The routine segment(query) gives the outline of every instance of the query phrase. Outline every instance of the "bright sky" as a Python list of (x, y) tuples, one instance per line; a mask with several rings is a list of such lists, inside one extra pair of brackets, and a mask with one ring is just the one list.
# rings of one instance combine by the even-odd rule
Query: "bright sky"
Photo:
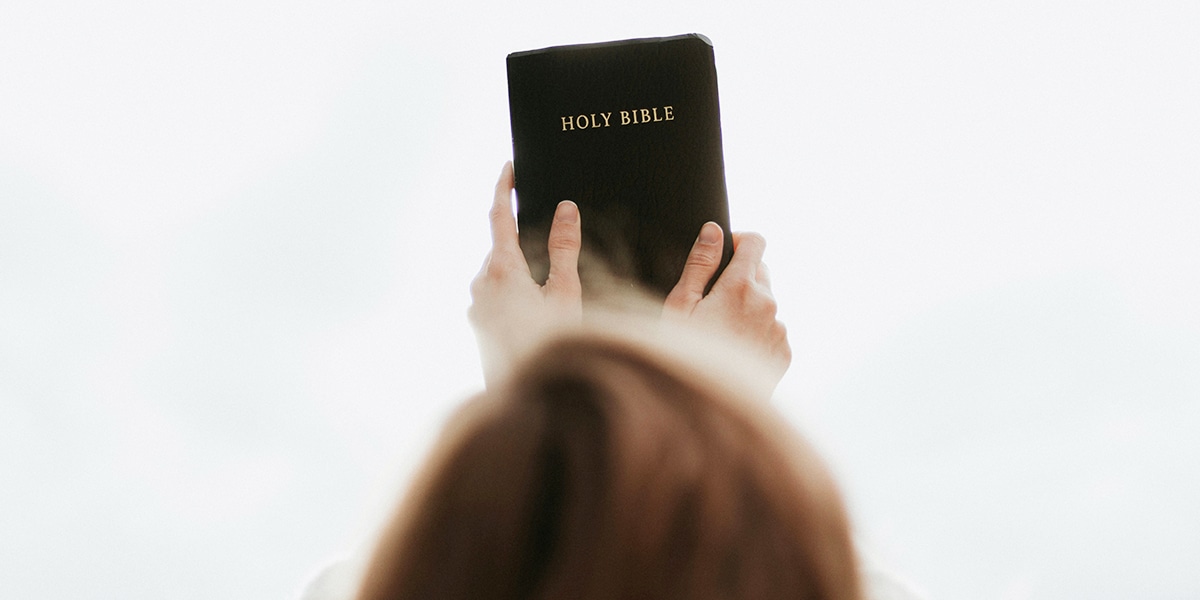
[(797, 357), (775, 403), (823, 449), (844, 484), (864, 547), (936, 598), (1180, 598), (1200, 593), (1200, 242), (1200, 5), (1190, 1), (1040, 2), (576, 3), (195, 2), (17, 2), (0, 5), (0, 567), (0, 598), (292, 598), (317, 570), (368, 542), (450, 409), (482, 383), (467, 321), (468, 286), (487, 249), (486, 212), (494, 179), (510, 152), (504, 58), (510, 52), (559, 44), (702, 32), (716, 48), (733, 225), (768, 237), (767, 260)]

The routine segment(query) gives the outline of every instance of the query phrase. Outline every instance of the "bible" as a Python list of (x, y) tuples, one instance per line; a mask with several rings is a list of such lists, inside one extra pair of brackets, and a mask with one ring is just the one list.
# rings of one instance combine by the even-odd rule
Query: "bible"
[(548, 274), (546, 239), (555, 209), (561, 200), (573, 200), (580, 208), (583, 239), (580, 272), (585, 294), (603, 278), (629, 282), (664, 298), (678, 281), (688, 254), (704, 222), (715, 221), (724, 231), (724, 251), (718, 275), (732, 256), (714, 53), (711, 42), (700, 34), (564, 46), (512, 53), (506, 57), (520, 243), (535, 279), (543, 284)]

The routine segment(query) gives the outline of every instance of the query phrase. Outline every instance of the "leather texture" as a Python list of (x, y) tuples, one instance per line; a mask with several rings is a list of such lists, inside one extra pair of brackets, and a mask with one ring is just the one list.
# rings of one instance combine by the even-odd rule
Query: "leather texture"
[[(689, 251), (705, 221), (715, 221), (726, 231), (722, 270), (732, 254), (713, 46), (702, 35), (691, 35), (567, 46), (509, 54), (507, 61), (519, 228), (522, 248), (538, 281), (544, 281), (548, 273), (546, 237), (557, 203), (572, 199), (580, 208), (584, 239), (581, 273), (586, 294), (601, 270), (637, 283), (656, 296), (665, 297), (678, 280)], [(651, 110), (651, 118), (641, 123), (642, 109)]]

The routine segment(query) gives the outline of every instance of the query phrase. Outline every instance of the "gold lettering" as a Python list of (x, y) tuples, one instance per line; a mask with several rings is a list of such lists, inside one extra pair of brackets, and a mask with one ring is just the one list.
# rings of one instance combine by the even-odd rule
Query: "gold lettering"
[[(615, 111), (620, 113), (620, 125), (655, 123), (675, 120), (673, 105), (660, 107), (643, 108)], [(585, 113), (574, 116), (560, 116), (562, 132), (591, 129), (611, 126), (614, 110), (609, 112)]]

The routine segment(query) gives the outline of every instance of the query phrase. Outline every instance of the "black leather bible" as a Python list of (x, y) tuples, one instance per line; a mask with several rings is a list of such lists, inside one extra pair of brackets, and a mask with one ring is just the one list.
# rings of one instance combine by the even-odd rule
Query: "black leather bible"
[(714, 55), (710, 40), (700, 34), (555, 47), (509, 54), (507, 65), (520, 242), (535, 278), (544, 283), (548, 270), (546, 239), (555, 208), (561, 200), (573, 200), (580, 208), (584, 239), (580, 270), (585, 292), (604, 273), (641, 284), (651, 293), (664, 298), (677, 282), (691, 247), (705, 221), (716, 221), (726, 233), (722, 270), (732, 255)]

